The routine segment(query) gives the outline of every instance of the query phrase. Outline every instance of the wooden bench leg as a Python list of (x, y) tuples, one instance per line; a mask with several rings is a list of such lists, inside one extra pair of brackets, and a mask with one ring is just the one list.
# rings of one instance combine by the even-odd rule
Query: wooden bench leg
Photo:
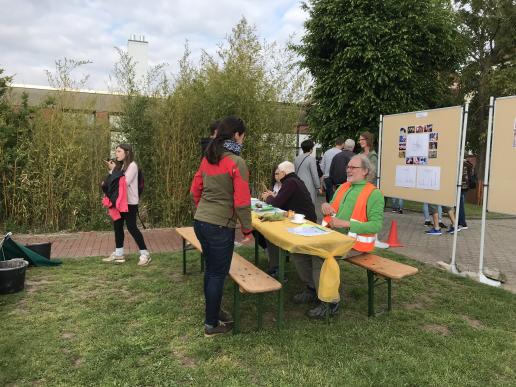
[(259, 293), (255, 296), (257, 296), (257, 306), (256, 304), (257, 310), (257, 329), (260, 330), (262, 329), (263, 323), (263, 293)]
[(240, 331), (240, 299), (241, 295), (240, 293), (239, 286), (235, 281), (234, 283), (234, 298), (233, 315), (234, 319), (233, 334), (238, 334)]
[(182, 238), (183, 256), (183, 275), (186, 275), (186, 242), (185, 238)]
[(368, 315), (369, 317), (373, 317), (375, 316), (374, 305), (374, 289), (375, 285), (374, 278), (374, 272), (367, 270), (368, 284)]
[(279, 260), (278, 277), (278, 281), (283, 285), (278, 292), (278, 313), (277, 324), (278, 328), (282, 328), (284, 324), (284, 296), (285, 298), (284, 289), (285, 266), (285, 262), (286, 256), (285, 251), (279, 247)]

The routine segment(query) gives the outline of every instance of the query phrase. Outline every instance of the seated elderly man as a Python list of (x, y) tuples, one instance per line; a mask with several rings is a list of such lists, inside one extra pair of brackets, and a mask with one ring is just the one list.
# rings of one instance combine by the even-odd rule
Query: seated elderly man
[[(262, 200), (274, 206), (286, 211), (291, 210), (297, 213), (304, 214), (305, 218), (313, 222), (317, 222), (317, 218), (314, 205), (309, 192), (304, 183), (295, 173), (295, 165), (287, 160), (278, 165), (275, 175), (281, 183), (281, 187), (275, 196), (272, 191), (265, 191), (262, 195)], [(301, 279), (306, 285), (308, 290), (299, 294), (294, 296), (294, 302), (299, 303), (303, 303), (316, 300), (316, 289), (311, 273), (300, 272), (298, 265), (305, 260), (311, 260), (312, 256), (301, 254), (291, 254), (291, 258), (298, 270)], [(267, 250), (269, 258), (269, 272), (272, 276), (277, 273), (279, 258), (279, 248), (267, 240)]]
[[(367, 156), (361, 154), (352, 157), (347, 166), (347, 181), (338, 188), (330, 204), (324, 203), (321, 208), (326, 223), (332, 228), (356, 238), (351, 255), (358, 254), (355, 252), (368, 252), (374, 250), (375, 236), (382, 228), (384, 212), (384, 198), (380, 190), (376, 188), (373, 184), (368, 182), (369, 175), (376, 173)], [(332, 303), (320, 302), (318, 306), (308, 311), (307, 315), (311, 318), (323, 318), (328, 310), (330, 315), (336, 314), (339, 308), (339, 303), (337, 299)], [(310, 261), (305, 262), (306, 266), (304, 270), (313, 272), (314, 278), (318, 278), (324, 260), (315, 257)]]

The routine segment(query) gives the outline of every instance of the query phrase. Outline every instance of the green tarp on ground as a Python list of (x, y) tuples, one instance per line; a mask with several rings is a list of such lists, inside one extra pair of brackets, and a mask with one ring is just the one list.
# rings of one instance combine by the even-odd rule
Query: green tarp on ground
[(9, 235), (6, 235), (0, 249), (0, 260), (7, 260), (15, 258), (23, 258), (35, 266), (55, 266), (63, 264), (60, 260), (50, 260), (37, 253), (30, 249), (25, 246), (13, 241)]

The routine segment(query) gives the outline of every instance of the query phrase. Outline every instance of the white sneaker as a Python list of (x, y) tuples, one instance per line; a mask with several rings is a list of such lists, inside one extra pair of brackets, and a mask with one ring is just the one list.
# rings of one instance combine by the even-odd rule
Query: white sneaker
[(109, 262), (120, 263), (124, 263), (125, 261), (125, 260), (124, 256), (117, 256), (114, 251), (109, 257), (105, 258), (102, 259), (103, 262)]
[(144, 266), (148, 265), (151, 261), (151, 259), (150, 255), (141, 255), (139, 258), (138, 266)]
[(379, 241), (381, 240), (376, 239), (375, 242), (375, 246), (376, 248), (385, 249), (389, 248), (389, 244), (384, 242)]

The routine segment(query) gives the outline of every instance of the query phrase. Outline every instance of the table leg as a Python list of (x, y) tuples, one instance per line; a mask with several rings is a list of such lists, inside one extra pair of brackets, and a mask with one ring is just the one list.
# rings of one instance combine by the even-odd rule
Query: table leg
[(284, 299), (285, 295), (284, 290), (285, 266), (286, 253), (283, 249), (279, 248), (279, 263), (278, 276), (278, 280), (282, 285), (278, 293), (278, 315), (277, 324), (278, 328), (283, 327), (284, 323)]
[(374, 305), (374, 289), (375, 285), (374, 278), (374, 274), (371, 270), (367, 270), (368, 284), (368, 315), (369, 317), (373, 317), (375, 316)]

